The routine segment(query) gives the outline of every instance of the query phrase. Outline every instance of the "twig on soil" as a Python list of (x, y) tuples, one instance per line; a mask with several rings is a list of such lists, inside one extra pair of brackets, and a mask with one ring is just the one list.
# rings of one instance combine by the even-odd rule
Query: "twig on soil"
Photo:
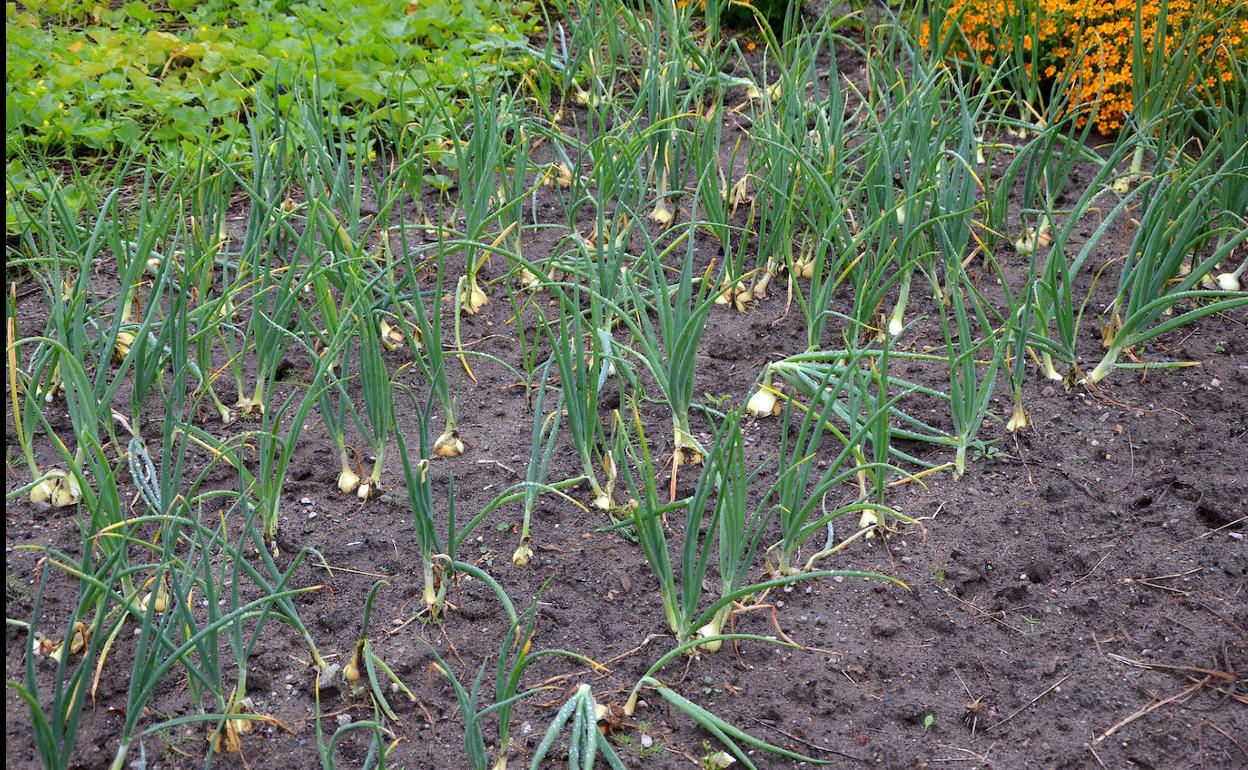
[(1242, 637), (1248, 638), (1248, 630), (1247, 630), (1234, 621), (1228, 618), (1202, 602), (1195, 603), (1212, 614), (1218, 619), (1231, 627)]
[(1092, 575), (1108, 557), (1113, 551), (1112, 549), (1106, 551), (1106, 552), (1092, 569), (1083, 575), (1067, 585), (1067, 588), (1072, 587), (1076, 585)]
[(1134, 483), (1135, 469), (1134, 450), (1130, 428), (1127, 426), (1126, 431), (1128, 445), (1130, 464), (1127, 481), (1121, 488), (1112, 491), (1112, 494), (1119, 494), (1129, 488)]
[(958, 602), (973, 610), (980, 616), (994, 621), (1006, 628), (1021, 635), (1025, 635), (1024, 631), (1009, 624), (994, 615), (983, 610), (973, 603), (960, 598), (947, 589), (940, 588), (941, 591)]
[(1202, 730), (1207, 727), (1219, 733), (1233, 744), (1243, 755), (1246, 761), (1248, 759), (1248, 750), (1236, 739), (1221, 728), (1211, 722), (1206, 722), (1201, 725)]
[(1248, 522), (1248, 514), (1214, 529), (1210, 529), (1193, 539), (1201, 539), (1229, 528)]
[(1160, 700), (1155, 700), (1151, 703), (1141, 708), (1134, 713), (1120, 721), (1095, 738), (1092, 742), (1093, 746), (1097, 745), (1122, 728), (1163, 706), (1186, 698), (1206, 685), (1213, 678), (1207, 675), (1205, 678), (1185, 688), (1174, 695)]
[(831, 748), (812, 743), (784, 730), (773, 724), (749, 714), (743, 714), (746, 718), (806, 747), (825, 753), (832, 754), (843, 758), (850, 759), (860, 762), (869, 762), (870, 760), (866, 758), (860, 757)]
[(1004, 724), (1054, 690), (1070, 678), (1070, 675), (1066, 675), (1042, 692), (1007, 716), (1003, 719), (986, 728), (986, 732), (994, 729)]
[(992, 743), (984, 754), (978, 754), (970, 750), (954, 746), (948, 746), (947, 748), (968, 754), (970, 756), (964, 757), (937, 758), (930, 761), (941, 763), (948, 763), (968, 761), (978, 761), (988, 765), (990, 761), (989, 757), (993, 748), (995, 747), (995, 743)]
[(1203, 568), (1195, 568), (1186, 572), (1151, 577), (1129, 578), (1125, 578), (1120, 581), (1123, 584), (1139, 584), (1144, 586), (1177, 594), (1181, 596), (1188, 596), (1190, 592), (1151, 582), (1156, 581), (1174, 579), (1201, 572)]
[(1177, 416), (1185, 422), (1191, 424), (1190, 418), (1185, 414), (1175, 409), (1169, 407), (1153, 408), (1147, 408), (1118, 401), (1106, 395), (1095, 385), (1088, 382), (1082, 371), (1076, 365), (1075, 369), (1081, 383), (1086, 387), (1093, 397), (1102, 403), (1139, 413), (1154, 414), (1169, 412)]
[(312, 562), (312, 566), (319, 567), (327, 571), (332, 579), (336, 570), (337, 571), (380, 579), (389, 580), (394, 576), (350, 568), (342, 567), (332, 567), (326, 562)]
[(1122, 663), (1138, 668), (1168, 670), (1198, 674), (1235, 683), (1239, 681), (1239, 677), (1234, 672), (1224, 671), (1219, 671), (1200, 667), (1190, 666), (1149, 663), (1128, 658), (1111, 652), (1108, 657)]

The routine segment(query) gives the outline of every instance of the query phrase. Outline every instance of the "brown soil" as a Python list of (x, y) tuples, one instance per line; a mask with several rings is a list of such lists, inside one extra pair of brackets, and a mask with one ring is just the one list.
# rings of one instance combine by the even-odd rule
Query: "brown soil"
[[(1243, 539), (1248, 511), (1248, 312), (1209, 318), (1139, 351), (1146, 358), (1180, 358), (1200, 365), (1170, 373), (1117, 373), (1098, 391), (1064, 392), (1030, 375), (1023, 394), (1035, 427), (1014, 438), (1003, 429), (1011, 402), (1001, 382), (983, 437), (998, 440), (958, 483), (942, 473), (895, 489), (890, 504), (923, 524), (848, 550), (831, 566), (884, 572), (905, 582), (910, 590), (851, 580), (800, 585), (769, 595), (780, 626), (808, 650), (749, 644), (673, 665), (659, 675), (677, 690), (759, 737), (829, 761), (834, 768), (1240, 768), (1248, 766), (1248, 555)], [(461, 719), (447, 683), (428, 674), (431, 658), (419, 637), (471, 672), (495, 656), (507, 622), (495, 599), (476, 581), (461, 582), (450, 595), (457, 608), (440, 627), (408, 622), (421, 602), (418, 550), (395, 459), (386, 467), (386, 494), (362, 504), (336, 493), (332, 444), (314, 421), (301, 437), (286, 488), (281, 533), (284, 555), (307, 545), (322, 553), (329, 568), (309, 561), (297, 574), (298, 584), (333, 587), (300, 599), (300, 610), (323, 653), (341, 661), (350, 653), (368, 588), (383, 575), (391, 584), (380, 593), (371, 636), (377, 651), (419, 696), (420, 706), (393, 697), (400, 719), (391, 767), (464, 768)], [(606, 676), (581, 672), (515, 709), (513, 766), (524, 766), (566, 689), (588, 681), (600, 702), (621, 702), (636, 679), (670, 646), (655, 584), (638, 549), (618, 534), (597, 531), (610, 521), (547, 497), (534, 514), (534, 563), (520, 569), (509, 558), (518, 541), (519, 503), (501, 509), (459, 557), (479, 562), (523, 607), (552, 579), (541, 601), (536, 645), (574, 650), (610, 664)], [(522, 389), (502, 369), (477, 361), (475, 385), (456, 370), (466, 454), (434, 463), (440, 500), (452, 475), (460, 514), (477, 512), (507, 485), (523, 479), (531, 425)], [(248, 687), (259, 711), (282, 721), (245, 737), (242, 755), (214, 757), (214, 767), (315, 767), (312, 671), (296, 633), (272, 623), (253, 660)], [(801, 316), (786, 312), (783, 281), (770, 299), (741, 314), (717, 308), (703, 342), (697, 393), (743, 401), (764, 364), (805, 347)], [(23, 499), (7, 507), (7, 618), (29, 619), (35, 558), (19, 544), (50, 544), (74, 552), (79, 546), (78, 518), (70, 511), (35, 512)], [(628, 767), (692, 767), (712, 737), (654, 699), (614, 734)], [(73, 767), (106, 768), (113, 756), (131, 661), (120, 644), (84, 717)], [(483, 314), (464, 320), (465, 344), (518, 365), (518, 344), (501, 284)], [(148, 768), (203, 767), (205, 730), (181, 728), (145, 741)], [(7, 689), (7, 766), (37, 767), (27, 707)], [(153, 721), (186, 713), (190, 706), (179, 676), (171, 676), (149, 704)], [(772, 420), (747, 422), (747, 439), (758, 461), (776, 450), (779, 426)], [(6, 676), (21, 677), (26, 633), (6, 628)], [(326, 695), (327, 729), (337, 728), (337, 714), (368, 719), (371, 707)], [(22, 329), (40, 328), (45, 311), (37, 291), (18, 302)], [(908, 350), (939, 344), (938, 327), (928, 318), (905, 341)], [(566, 440), (551, 463), (552, 481), (578, 474)], [(738, 630), (774, 634), (768, 611), (739, 617)], [(341, 745), (340, 766), (359, 766), (366, 746), (358, 736)], [(1127, 248), (1121, 233), (1103, 242), (1092, 271)], [(526, 682), (580, 671), (568, 663), (541, 664)], [(68, 602), (52, 597), (40, 622), (59, 628)], [(663, 406), (644, 412), (653, 436), (668, 436)], [(913, 365), (903, 375), (939, 386), (940, 372)], [(752, 757), (762, 769), (796, 766), (758, 751)], [(1099, 358), (1093, 319), (1088, 318), (1086, 360)], [(548, 232), (525, 244), (535, 254), (554, 245)], [(913, 314), (935, 312), (916, 286)], [(642, 733), (658, 748), (638, 756)], [(410, 415), (399, 414), (405, 435), (414, 435)], [(212, 484), (234, 484), (233, 475), (219, 472)], [(1104, 280), (1091, 307), (1105, 307)], [(409, 369), (403, 381), (422, 387)]]

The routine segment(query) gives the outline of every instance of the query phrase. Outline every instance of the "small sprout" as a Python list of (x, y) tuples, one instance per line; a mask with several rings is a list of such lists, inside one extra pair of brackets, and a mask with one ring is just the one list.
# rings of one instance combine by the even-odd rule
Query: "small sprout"
[(928, 731), (934, 724), (935, 718), (933, 714), (930, 713), (924, 716), (923, 723), (924, 731)]

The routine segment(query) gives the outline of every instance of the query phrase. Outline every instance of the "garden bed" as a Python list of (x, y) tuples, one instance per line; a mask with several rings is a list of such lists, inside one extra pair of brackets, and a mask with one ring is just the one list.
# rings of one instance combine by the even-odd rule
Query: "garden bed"
[[(790, 636), (797, 648), (750, 641), (674, 660), (655, 675), (665, 684), (752, 735), (841, 768), (1237, 768), (1248, 762), (1248, 506), (1248, 307), (1203, 316), (1131, 350), (1142, 361), (1187, 361), (1186, 366), (1119, 370), (1106, 383), (1065, 388), (1030, 372), (1020, 391), (1031, 427), (1008, 433), (1013, 398), (1004, 373), (995, 386), (964, 476), (890, 474), (887, 502), (900, 516), (836, 554), (826, 567), (885, 574), (906, 586), (848, 577), (797, 582), (749, 598), (734, 615), (736, 632)], [(290, 588), (319, 587), (292, 600), (325, 661), (346, 665), (356, 645), (367, 595), (380, 579), (368, 636), (372, 649), (415, 694), (414, 702), (392, 688), (388, 767), (466, 768), (463, 718), (432, 649), (464, 683), (486, 664), (486, 698), (493, 697), (493, 663), (513, 626), (484, 581), (463, 573), (449, 586), (443, 622), (424, 623), (419, 541), (397, 456), (391, 448), (379, 493), (365, 501), (339, 493), (338, 445), (315, 416), (299, 432), (282, 489), (277, 566), (285, 570), (299, 549), (314, 548), (291, 577)], [(456, 557), (487, 572), (521, 609), (537, 601), (534, 647), (569, 649), (602, 665), (548, 657), (528, 672), (524, 685), (551, 688), (515, 705), (509, 764), (524, 768), (561, 703), (583, 682), (606, 710), (598, 724), (627, 767), (716, 767), (720, 743), (648, 688), (633, 714), (623, 713), (631, 688), (674, 644), (645, 555), (608, 514), (543, 493), (533, 510), (531, 562), (518, 567), (520, 501), (501, 506), (464, 543)], [(476, 314), (453, 313), (454, 296), (442, 308), (444, 330), (456, 325), (474, 377), (447, 355), (464, 454), (431, 460), (432, 492), (442, 527), (450, 478), (461, 523), (527, 477), (533, 420), (515, 308), (527, 329), (566, 310), (549, 290), (516, 288), (517, 264), (496, 253), (480, 271), (493, 299)], [(317, 688), (318, 673), (299, 632), (272, 621), (251, 653), (246, 690), (258, 720), (236, 753), (211, 754), (214, 767), (312, 767), (319, 763), (317, 722), (329, 735), (346, 723), (377, 718), (372, 697)], [(747, 402), (767, 365), (807, 349), (808, 326), (781, 273), (766, 298), (741, 311), (713, 308), (696, 357), (694, 434), (708, 448), (714, 441), (713, 414)], [(22, 494), (6, 507), (7, 617), (61, 628), (78, 600), (78, 581), (40, 561), (46, 547), (81, 556), (83, 511), (71, 508), (38, 509)], [(113, 762), (126, 709), (138, 627), (123, 627), (85, 709), (69, 768), (105, 768)], [(1114, 279), (1097, 277), (1132, 249), (1138, 224), (1125, 217), (1095, 240), (1074, 288), (1090, 299), (1077, 359), (1094, 363), (1104, 354), (1090, 319), (1115, 299)], [(671, 418), (652, 373), (639, 366), (642, 399), (620, 375), (609, 380), (597, 403), (604, 423), (636, 406), (658, 466), (672, 454)], [(126, 760), (150, 768), (202, 768), (217, 721), (174, 725), (145, 737)], [(942, 307), (916, 280), (898, 353), (943, 353)], [(532, 207), (540, 224), (523, 232), (520, 249), (529, 260), (565, 249), (558, 186), (533, 192)], [(6, 690), (7, 766), (40, 767), (28, 707), (11, 687)], [(184, 675), (173, 670), (142, 706), (145, 725), (197, 713)], [(12, 274), (16, 326), (29, 335), (49, 322), (48, 298), (30, 275)], [(270, 404), (307, 391), (317, 375), (315, 359), (296, 349), (278, 362)], [(776, 457), (781, 419), (745, 417), (741, 429), (748, 467)], [(185, 475), (207, 474), (198, 491), (239, 490), (239, 473), (192, 445)], [(382, 357), (391, 379), (423, 396), (428, 383), (405, 346)], [(898, 357), (891, 373), (923, 386), (947, 391), (949, 369)], [(30, 652), (26, 628), (6, 628), (6, 677), (22, 681)], [(582, 475), (573, 441), (559, 438), (545, 478), (553, 482)], [(235, 507), (206, 498), (194, 512), (239, 538), (246, 530)], [(205, 401), (193, 422), (226, 444), (256, 428), (246, 420), (223, 426)], [(335, 754), (341, 767), (360, 767), (370, 755), (370, 736), (348, 732)], [(967, 260), (967, 274), (992, 304), (1004, 302), (996, 274), (979, 260)], [(1006, 286), (1027, 274), (1028, 258), (1001, 243), (994, 254)], [(167, 417), (154, 397), (134, 431), (156, 449)], [(719, 158), (731, 170), (738, 139), (750, 139), (748, 120), (731, 118), (719, 143)], [(92, 278), (97, 300), (115, 295), (121, 282), (117, 261), (103, 258)], [(395, 387), (396, 429), (414, 448), (419, 431), (416, 412)], [(699, 231), (692, 260), (699, 273), (723, 258), (713, 238)], [(866, 64), (848, 47), (837, 58), (848, 83), (866, 87)], [(938, 466), (951, 458), (949, 448), (896, 439), (907, 452)], [(1080, 161), (1069, 170), (1073, 198), (1097, 182), (1097, 165)], [(123, 509), (135, 517), (147, 510), (135, 482), (119, 472)], [(949, 432), (948, 406), (913, 397), (921, 418)], [(63, 395), (45, 410), (51, 430), (68, 435), (74, 429)], [(568, 105), (557, 127), (574, 136), (590, 122), (586, 107)], [(40, 431), (32, 449), (42, 466), (58, 465), (57, 447)], [(239, 240), (247, 229), (248, 205), (236, 201), (224, 218)], [(47, 655), (34, 658), (35, 680), (49, 688), (57, 667)], [(679, 477), (679, 497), (696, 494), (700, 468), (686, 466)], [(40, 568), (52, 571), (40, 618), (32, 618)], [(761, 769), (800, 765), (760, 750), (748, 754)], [(828, 348), (852, 333), (839, 315), (823, 333)], [(845, 285), (832, 294), (831, 309), (849, 315), (854, 293)], [(834, 521), (839, 540), (856, 532), (856, 515)], [(14, 469), (16, 449), (10, 451), (8, 492), (28, 481)], [(633, 226), (660, 241), (666, 229), (647, 221)], [(1092, 134), (1085, 147), (1106, 155), (1110, 141)], [(1072, 236), (1072, 249), (1094, 240), (1089, 226)], [(585, 484), (564, 491), (583, 503), (593, 496)], [(673, 539), (683, 534), (680, 514), (664, 523)], [(5, 435), (11, 448), (20, 440), (10, 411)], [(299, 229), (314, 226), (301, 207), (292, 217)], [(533, 156), (534, 169), (558, 159), (542, 150)], [(350, 380), (346, 395), (363, 400), (360, 381)], [(582, 211), (577, 229), (588, 234), (594, 221)], [(1003, 171), (1009, 152), (985, 162)], [(666, 493), (670, 465), (656, 472)], [(1002, 146), (1027, 143), (1001, 133)], [(498, 736), (487, 719), (486, 745)]]

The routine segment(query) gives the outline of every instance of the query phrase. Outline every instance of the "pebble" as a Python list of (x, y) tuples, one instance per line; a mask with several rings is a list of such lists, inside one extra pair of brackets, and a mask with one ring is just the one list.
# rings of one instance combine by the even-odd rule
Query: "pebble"
[(312, 505), (313, 503), (312, 499), (306, 497), (300, 498), (300, 503), (304, 505)]
[(650, 748), (653, 744), (653, 738), (647, 734), (642, 733), (640, 740), (640, 743), (643, 748)]
[(337, 720), (340, 726), (344, 726), (349, 725), (352, 721), (352, 717), (348, 714), (344, 713), (338, 715)]

